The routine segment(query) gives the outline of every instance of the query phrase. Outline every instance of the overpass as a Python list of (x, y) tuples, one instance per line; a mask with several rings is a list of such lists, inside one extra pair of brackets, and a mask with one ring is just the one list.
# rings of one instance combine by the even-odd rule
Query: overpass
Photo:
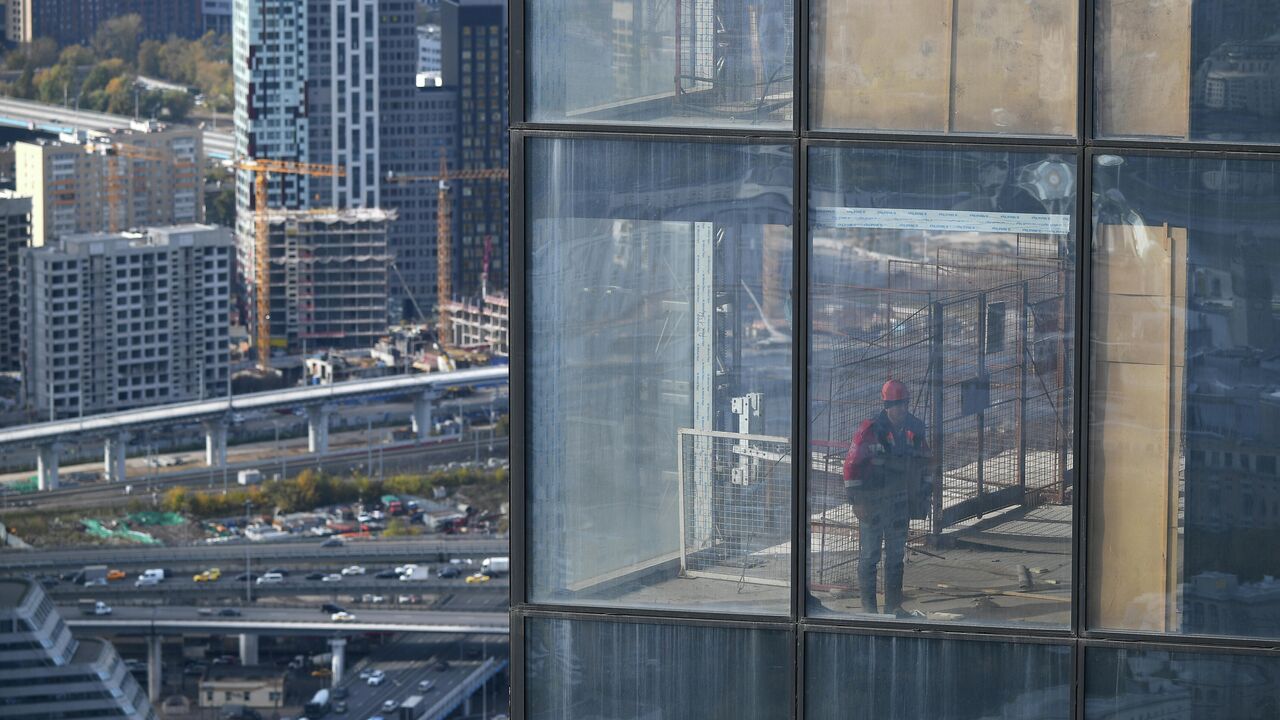
[[(9, 98), (0, 98), (0, 125), (58, 134), (83, 130), (104, 131), (129, 128), (132, 117), (75, 109), (32, 101)], [(205, 130), (203, 134), (204, 153), (208, 158), (221, 160), (230, 159), (234, 153), (234, 133)]]
[(189, 422), (200, 422), (205, 430), (207, 466), (222, 467), (227, 463), (227, 429), (233, 413), (303, 407), (306, 411), (309, 452), (322, 455), (328, 452), (328, 422), (331, 404), (344, 401), (381, 396), (414, 396), (413, 424), (419, 441), (426, 440), (430, 429), (433, 406), (445, 388), (507, 381), (508, 372), (506, 365), (440, 373), (405, 375), (312, 386), (299, 387), (205, 400), (148, 407), (125, 411), (26, 425), (0, 430), (0, 449), (23, 446), (37, 448), (39, 490), (52, 490), (58, 487), (58, 444), (73, 435), (104, 438), (104, 460), (108, 482), (122, 480), (129, 432), (145, 428)]

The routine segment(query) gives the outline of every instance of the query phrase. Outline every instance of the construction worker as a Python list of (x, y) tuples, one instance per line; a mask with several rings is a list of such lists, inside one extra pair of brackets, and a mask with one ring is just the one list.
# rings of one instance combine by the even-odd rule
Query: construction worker
[(905, 384), (896, 380), (890, 380), (882, 386), (881, 395), (884, 408), (875, 419), (863, 421), (855, 432), (843, 465), (843, 478), (847, 497), (859, 522), (859, 548), (858, 581), (863, 612), (877, 613), (877, 570), (883, 546), (884, 562), (884, 612), (902, 616), (904, 558), (909, 519), (927, 517), (930, 493), (927, 475), (930, 451), (925, 438), (925, 424), (908, 410), (910, 394)]

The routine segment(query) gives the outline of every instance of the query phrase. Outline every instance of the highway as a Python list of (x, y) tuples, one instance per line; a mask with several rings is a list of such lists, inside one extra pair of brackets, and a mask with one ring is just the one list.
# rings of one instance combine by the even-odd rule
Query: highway
[(354, 621), (332, 621), (329, 614), (319, 611), (301, 612), (297, 609), (243, 608), (240, 616), (199, 615), (195, 608), (160, 607), (156, 608), (115, 607), (110, 615), (88, 616), (81, 614), (77, 606), (59, 606), (59, 612), (73, 630), (109, 633), (178, 634), (193, 633), (239, 633), (283, 635), (349, 634), (373, 632), (508, 634), (508, 616), (506, 612), (470, 612), (375, 610), (353, 610)]
[[(61, 106), (8, 98), (0, 98), (0, 124), (54, 133), (72, 132), (78, 130), (108, 131), (115, 129), (128, 129), (132, 119), (128, 117), (84, 110), (77, 110)], [(233, 133), (205, 130), (203, 134), (204, 151), (207, 157), (222, 160), (231, 158), (234, 153), (234, 138)]]
[[(278, 462), (273, 459), (257, 458), (228, 464), (225, 475), (221, 468), (198, 467), (146, 477), (131, 478), (129, 482), (110, 483), (98, 482), (37, 493), (27, 493), (0, 509), (0, 513), (36, 508), (41, 509), (66, 509), (123, 505), (134, 499), (149, 499), (151, 492), (162, 493), (174, 486), (209, 489), (222, 489), (227, 481), (233, 486), (239, 469), (260, 469), (269, 474)], [(310, 455), (289, 457), (286, 471), (291, 477), (306, 469), (318, 469), (326, 472), (341, 473), (363, 468), (370, 455), (381, 461), (385, 476), (401, 471), (423, 471), (431, 466), (491, 457), (507, 457), (508, 437), (490, 437), (482, 434), (465, 441), (425, 444), (411, 442), (384, 445), (371, 450), (364, 446), (352, 446), (320, 456)]]
[(24, 551), (5, 550), (0, 561), (0, 569), (10, 571), (64, 571), (100, 564), (123, 568), (163, 567), (185, 563), (230, 567), (237, 566), (245, 560), (246, 550), (255, 568), (265, 568), (298, 561), (331, 562), (337, 565), (381, 561), (390, 562), (405, 561), (438, 562), (441, 558), (499, 556), (508, 554), (508, 540), (504, 538), (470, 538), (454, 536), (449, 539), (375, 540), (351, 542), (342, 547), (321, 548), (321, 539), (292, 542), (257, 543), (245, 542), (165, 548), (138, 548), (124, 551), (120, 547)]
[[(360, 719), (377, 716), (396, 717), (395, 712), (382, 711), (384, 701), (392, 700), (399, 704), (415, 695), (423, 696), (427, 710), (420, 720), (443, 720), (478, 689), (478, 684), (502, 672), (507, 664), (506, 638), (486, 636), (468, 638), (418, 634), (402, 636), (395, 641), (377, 648), (364, 660), (351, 667), (338, 687), (345, 691), (349, 717)], [(380, 685), (372, 686), (359, 675), (373, 669), (384, 671), (386, 677)], [(479, 696), (473, 700), (473, 708), (478, 709), (485, 702)], [(422, 681), (430, 682), (429, 690), (419, 689)], [(499, 702), (489, 705), (490, 711), (498, 711)], [(469, 652), (464, 654), (460, 649), (464, 644)]]

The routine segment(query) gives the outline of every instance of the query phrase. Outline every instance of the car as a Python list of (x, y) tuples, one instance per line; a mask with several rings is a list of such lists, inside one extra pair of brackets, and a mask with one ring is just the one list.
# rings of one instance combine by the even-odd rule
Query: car
[(207, 667), (201, 663), (192, 662), (187, 664), (183, 669), (183, 675), (192, 676), (198, 676), (203, 674)]
[(434, 686), (434, 681), (430, 680), (423, 680), (418, 683), (418, 690), (422, 692), (428, 692), (432, 690)]
[(238, 574), (233, 580), (237, 582), (256, 581), (260, 579), (260, 578), (257, 574), (249, 572)]
[(443, 672), (449, 669), (450, 665), (447, 660), (441, 659), (434, 666), (435, 670)]
[(400, 703), (393, 699), (389, 699), (384, 701), (381, 708), (384, 711), (392, 711), (398, 708)]
[(241, 611), (237, 608), (231, 607), (227, 607), (219, 610), (217, 614), (222, 617), (237, 617), (241, 616)]
[(348, 709), (347, 702), (339, 700), (332, 703), (332, 712), (336, 714), (343, 714), (347, 713)]
[(370, 686), (378, 686), (382, 684), (385, 680), (385, 676), (381, 675), (371, 675), (367, 680), (367, 684)]
[(411, 563), (400, 566), (397, 566), (394, 570), (398, 575), (402, 575), (410, 572), (419, 566), (416, 564)]
[(331, 613), (345, 612), (345, 608), (334, 603), (324, 603), (321, 607), (322, 612)]
[(353, 565), (342, 569), (341, 574), (345, 576), (363, 575), (367, 572), (364, 567), (357, 565)]
[(211, 568), (193, 576), (193, 581), (198, 583), (203, 582), (213, 582), (219, 580), (221, 576), (221, 570), (218, 568)]
[(343, 576), (339, 574), (335, 573), (329, 573), (331, 574), (324, 575), (321, 579), (322, 582), (337, 582), (342, 580)]
[(336, 700), (345, 700), (348, 696), (348, 689), (345, 687), (332, 688), (331, 697)]
[(456, 565), (443, 565), (438, 570), (436, 575), (440, 578), (446, 579), (455, 578), (461, 576), (462, 572)]
[(378, 572), (373, 576), (378, 579), (393, 579), (399, 577), (400, 574), (394, 569), (387, 569)]
[(348, 622), (353, 621), (357, 618), (352, 614), (346, 611), (342, 611), (331, 614), (331, 621), (338, 622)]
[(124, 571), (117, 569), (110, 569), (107, 574), (107, 579), (112, 581), (124, 579), (126, 577), (126, 573)]
[(211, 616), (214, 614), (214, 610), (211, 608), (205, 607), (201, 607), (197, 609), (197, 614), (200, 616)]
[(488, 582), (492, 579), (489, 576), (482, 573), (476, 573), (466, 577), (465, 582), (468, 584), (476, 584)]
[(306, 575), (304, 579), (313, 581), (318, 580), (323, 580), (326, 576), (326, 574), (321, 572), (314, 572)]
[(277, 573), (271, 573), (269, 572), (256, 579), (256, 583), (260, 585), (267, 584), (276, 584), (284, 582), (285, 578), (281, 575)]
[(332, 673), (331, 669), (327, 668), (318, 668), (310, 672), (311, 677), (320, 678), (328, 678), (332, 677)]
[(359, 679), (363, 680), (367, 680), (373, 675), (373, 670), (368, 668), (362, 669), (359, 674)]
[(339, 547), (343, 547), (345, 544), (341, 539), (337, 538), (330, 538), (321, 543), (320, 547), (325, 548)]

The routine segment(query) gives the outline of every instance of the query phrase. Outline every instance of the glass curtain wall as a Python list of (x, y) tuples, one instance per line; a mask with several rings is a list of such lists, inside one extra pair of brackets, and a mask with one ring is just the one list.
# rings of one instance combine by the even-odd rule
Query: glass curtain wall
[(521, 173), (513, 178), (523, 305), (512, 318), (523, 346), (513, 356), (516, 452), (512, 621), (516, 717), (1038, 718), (1272, 718), (1280, 620), (1280, 314), (1280, 163), (1279, 140), (1280, 14), (1274, 2), (1169, 0), (877, 0), (748, 0), (588, 3), (524, 3), (513, 140)]

